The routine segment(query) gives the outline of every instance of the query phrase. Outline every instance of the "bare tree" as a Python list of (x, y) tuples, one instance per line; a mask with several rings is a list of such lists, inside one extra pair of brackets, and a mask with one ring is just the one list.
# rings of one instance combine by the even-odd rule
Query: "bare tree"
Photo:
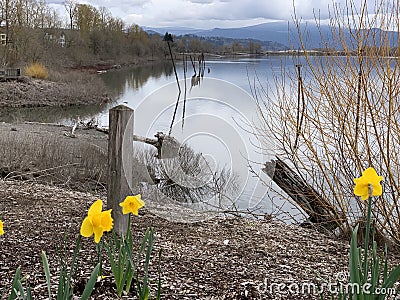
[(102, 29), (105, 29), (107, 27), (110, 20), (111, 18), (112, 20), (112, 16), (110, 12), (106, 7), (102, 6), (98, 9), (98, 12), (100, 17), (100, 21)]
[(1, 14), (1, 18), (2, 20), (5, 25), (6, 34), (7, 38), (7, 43), (9, 42), (10, 38), (10, 27), (12, 24), (11, 20), (15, 10), (15, 1), (13, 0), (1, 0), (0, 3)]
[(75, 0), (67, 0), (64, 2), (64, 6), (67, 12), (69, 18), (70, 24), (70, 28), (72, 31), (74, 22), (73, 24), (75, 18), (77, 5), (77, 1)]

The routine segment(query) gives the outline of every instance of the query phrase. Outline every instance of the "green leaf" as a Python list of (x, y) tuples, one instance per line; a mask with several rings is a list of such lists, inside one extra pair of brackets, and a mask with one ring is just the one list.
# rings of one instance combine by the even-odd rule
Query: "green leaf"
[(72, 298), (73, 294), (73, 288), (71, 284), (72, 280), (72, 277), (75, 277), (77, 266), (77, 259), (81, 242), (81, 237), (82, 236), (78, 235), (74, 252), (70, 268), (69, 269), (69, 273), (67, 267), (65, 258), (67, 253), (66, 242), (66, 237), (64, 236), (63, 246), (62, 247), (62, 252), (58, 247), (56, 248), (60, 265), (60, 272), (58, 284), (57, 295), (56, 300), (68, 300)]
[(125, 283), (126, 281), (125, 290), (127, 292), (129, 292), (131, 288), (132, 281), (134, 276), (134, 272), (132, 267), (130, 263), (127, 263), (126, 266), (126, 276)]
[(352, 233), (351, 243), (350, 248), (350, 258), (349, 262), (350, 280), (351, 283), (360, 283), (360, 277), (359, 268), (360, 264), (359, 255), (360, 250), (357, 246), (357, 238), (358, 224), (354, 229)]
[(109, 238), (105, 244), (106, 249), (108, 254), (111, 268), (116, 284), (116, 286), (119, 281), (119, 274), (116, 263), (115, 254), (116, 251), (114, 245), (114, 240), (111, 238)]
[(97, 279), (100, 269), (100, 263), (98, 263), (92, 272), (90, 277), (86, 285), (81, 297), (81, 300), (86, 300), (90, 297), (96, 283)]
[(154, 239), (154, 235), (153, 228), (151, 228), (150, 231), (148, 241), (148, 245), (146, 254), (145, 267), (145, 273), (143, 281), (143, 287), (146, 291), (146, 294), (148, 289), (147, 283), (148, 285), (148, 272), (150, 260), (151, 253), (153, 248)]
[(137, 257), (137, 263), (139, 262), (140, 258), (140, 257), (144, 251), (146, 244), (150, 234), (150, 228), (147, 228), (147, 229), (143, 238), (142, 241)]
[(131, 251), (129, 244), (128, 246), (127, 241), (125, 241), (125, 249), (127, 254), (127, 258), (130, 263), (133, 270), (136, 271), (135, 265), (133, 261), (132, 254), (132, 249)]
[(32, 300), (33, 299), (31, 291), (31, 289), (28, 285), (27, 290), (27, 298), (25, 299)]
[(161, 261), (162, 249), (159, 250), (158, 261), (158, 279), (157, 294), (156, 299), (159, 300), (161, 299)]
[[(126, 235), (126, 239), (124, 241), (125, 251), (126, 259), (125, 257), (126, 265), (126, 286), (125, 288), (126, 292), (129, 292), (131, 288), (132, 281), (135, 274), (135, 269), (133, 265), (130, 262), (132, 259), (131, 253), (133, 252), (133, 240), (132, 233), (130, 225), (131, 220), (129, 216), (129, 223), (128, 230)], [(128, 247), (129, 251), (126, 251)]]
[(148, 300), (149, 299), (150, 291), (149, 287), (146, 287), (144, 297), (139, 300)]
[(78, 235), (76, 243), (76, 246), (73, 255), (73, 257), (71, 265), (69, 280), (70, 280), (72, 276), (75, 276), (77, 267), (77, 259), (79, 252), (81, 241), (81, 235)]
[(57, 300), (63, 300), (63, 298), (65, 287), (64, 288), (65, 282), (65, 278), (63, 269), (61, 267), (60, 274), (58, 283), (57, 296)]
[(371, 291), (375, 291), (376, 287), (378, 286), (380, 274), (379, 269), (379, 258), (377, 252), (377, 245), (376, 241), (373, 241), (373, 252), (372, 250), (373, 256), (373, 263), (371, 273)]
[(392, 288), (395, 283), (397, 282), (400, 277), (400, 265), (399, 265), (390, 272), (388, 278), (383, 282), (382, 287), (386, 289)]
[(17, 268), (12, 284), (10, 297), (9, 295), (8, 300), (13, 300), (17, 298), (17, 292), (16, 287), (18, 286), (18, 282), (20, 278), (20, 267)]
[(386, 281), (387, 280), (388, 272), (388, 268), (387, 251), (387, 244), (385, 244), (384, 251), (384, 262), (385, 260), (384, 264), (383, 277), (383, 281)]
[(44, 272), (45, 274), (47, 287), (49, 300), (51, 299), (51, 290), (50, 273), (49, 266), (47, 257), (45, 251), (42, 251), (42, 260)]

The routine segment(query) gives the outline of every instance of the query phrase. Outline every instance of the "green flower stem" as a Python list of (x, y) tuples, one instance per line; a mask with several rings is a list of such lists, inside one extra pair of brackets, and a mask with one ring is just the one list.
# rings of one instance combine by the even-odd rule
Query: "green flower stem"
[(103, 240), (102, 238), (98, 244), (96, 244), (96, 248), (98, 256), (99, 271), (98, 276), (102, 276), (102, 258), (103, 244)]
[(364, 282), (366, 282), (368, 278), (368, 252), (369, 244), (370, 226), (371, 212), (372, 202), (372, 198), (371, 195), (368, 199), (368, 205), (366, 223), (366, 233), (365, 237), (364, 254), (364, 267)]
[(127, 239), (130, 231), (131, 229), (131, 215), (129, 212), (128, 217), (128, 224), (127, 231), (125, 237), (125, 239)]

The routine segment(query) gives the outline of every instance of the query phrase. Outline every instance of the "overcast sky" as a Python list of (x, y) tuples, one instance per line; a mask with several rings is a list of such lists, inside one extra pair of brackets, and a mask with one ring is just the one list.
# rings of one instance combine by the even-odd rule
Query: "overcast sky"
[[(217, 27), (240, 27), (278, 20), (291, 20), (293, 15), (293, 0), (86, 0), (88, 1), (77, 1), (97, 7), (103, 6), (109, 9), (114, 17), (119, 17), (129, 24), (135, 23), (141, 26), (162, 27), (170, 26), (177, 27), (188, 27), (206, 29)], [(327, 18), (329, 14), (329, 7), (332, 7), (332, 0), (294, 0), (297, 16), (306, 19), (314, 19), (314, 13), (319, 14), (321, 19)], [(47, 0), (47, 2), (64, 14), (65, 10), (62, 5), (64, 0)], [(336, 3), (343, 3), (347, 0), (335, 0)]]

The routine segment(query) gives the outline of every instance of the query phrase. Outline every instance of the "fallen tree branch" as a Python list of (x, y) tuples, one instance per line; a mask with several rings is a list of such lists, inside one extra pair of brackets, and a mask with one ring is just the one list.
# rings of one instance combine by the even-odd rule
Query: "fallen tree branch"
[(276, 156), (276, 159), (265, 163), (265, 167), (263, 170), (281, 189), (287, 193), (297, 206), (304, 210), (309, 215), (308, 222), (302, 224), (305, 225), (317, 225), (331, 232), (341, 225), (344, 220), (342, 216), (339, 216), (336, 210), (330, 202), (322, 197), (315, 189), (306, 182), (297, 174), (284, 162)]

